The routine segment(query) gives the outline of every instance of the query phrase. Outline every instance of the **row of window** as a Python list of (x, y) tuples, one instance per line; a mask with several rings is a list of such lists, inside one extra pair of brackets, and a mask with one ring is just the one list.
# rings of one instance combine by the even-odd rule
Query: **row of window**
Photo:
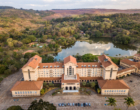
[(15, 94), (36, 94), (38, 92), (34, 91), (17, 91), (19, 92), (15, 92)]
[(126, 92), (126, 90), (104, 90), (104, 92)]

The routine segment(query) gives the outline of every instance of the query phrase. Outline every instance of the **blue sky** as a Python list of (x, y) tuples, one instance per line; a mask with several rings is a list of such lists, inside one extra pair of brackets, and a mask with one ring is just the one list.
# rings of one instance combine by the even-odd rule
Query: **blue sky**
[(70, 9), (87, 8), (98, 8), (115, 9), (140, 9), (140, 0), (0, 0), (0, 5), (3, 6), (12, 6), (16, 8), (22, 8), (31, 9), (42, 10), (59, 9)]

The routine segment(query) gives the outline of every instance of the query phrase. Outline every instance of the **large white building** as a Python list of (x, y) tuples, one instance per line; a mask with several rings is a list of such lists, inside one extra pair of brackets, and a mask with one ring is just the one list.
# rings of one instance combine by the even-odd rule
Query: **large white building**
[[(30, 58), (30, 60), (22, 67), (22, 71), (24, 79), (24, 81), (29, 82), (29, 83), (33, 81), (41, 81), (49, 83), (49, 82), (56, 83), (61, 83), (61, 87), (63, 90), (63, 92), (78, 92), (78, 91), (80, 87), (80, 83), (84, 81), (89, 82), (95, 81), (99, 81), (99, 87), (102, 89), (104, 82), (107, 83), (108, 87), (104, 88), (101, 94), (105, 95), (107, 95), (103, 92), (109, 90), (113, 91), (113, 88), (116, 92), (117, 93), (113, 95), (128, 95), (129, 89), (129, 88), (125, 83), (124, 81), (116, 80), (116, 78), (118, 74), (118, 66), (114, 63), (112, 61), (108, 56), (104, 55), (99, 56), (98, 58), (98, 62), (77, 62), (75, 57), (71, 56), (65, 57), (63, 62), (46, 63), (42, 63), (42, 58), (36, 55), (34, 57)], [(125, 90), (125, 94), (121, 94), (115, 90)], [(114, 83), (113, 87), (108, 85), (109, 84), (108, 81), (111, 81), (112, 85)], [(121, 86), (116, 86), (116, 84), (117, 83)], [(13, 90), (14, 90), (14, 88), (10, 89)], [(40, 85), (40, 89), (42, 88)], [(12, 95), (15, 96), (15, 95), (16, 94)], [(115, 79), (115, 83), (114, 81)]]

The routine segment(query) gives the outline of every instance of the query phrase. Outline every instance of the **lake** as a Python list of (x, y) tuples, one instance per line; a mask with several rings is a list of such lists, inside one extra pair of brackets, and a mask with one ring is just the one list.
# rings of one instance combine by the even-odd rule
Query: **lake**
[(58, 59), (62, 60), (66, 57), (70, 55), (76, 55), (78, 53), (79, 55), (83, 55), (89, 53), (90, 53), (94, 55), (100, 55), (104, 53), (109, 55), (107, 56), (115, 56), (120, 54), (120, 56), (131, 56), (137, 53), (136, 48), (136, 47), (125, 45), (117, 44), (113, 44), (110, 39), (93, 39), (93, 43), (90, 44), (90, 43), (83, 41), (76, 41), (75, 44), (69, 47), (63, 48), (61, 52), (57, 53), (57, 56), (56, 54), (55, 59), (60, 60)]

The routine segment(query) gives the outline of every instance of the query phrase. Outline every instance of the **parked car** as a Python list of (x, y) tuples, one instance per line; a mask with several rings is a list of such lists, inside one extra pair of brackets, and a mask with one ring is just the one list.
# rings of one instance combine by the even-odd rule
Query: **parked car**
[(86, 105), (86, 103), (83, 103), (84, 108)]
[(64, 102), (64, 106), (67, 106), (66, 102), (65, 104)]
[(60, 105), (63, 107), (66, 105), (63, 103)]
[(72, 103), (72, 106), (75, 106), (75, 103)]
[(58, 106), (61, 107), (61, 103), (59, 103)]
[(78, 106), (78, 103), (75, 103), (75, 106)]
[(67, 103), (67, 106), (70, 106), (70, 103)]
[(130, 82), (133, 82), (131, 79)]
[(83, 103), (81, 103), (81, 107), (83, 107)]
[(80, 106), (80, 103), (78, 103), (78, 106)]
[(89, 102), (88, 105), (89, 106), (91, 106)]
[(72, 103), (70, 103), (70, 106), (72, 106)]
[(87, 107), (88, 105), (88, 103), (84, 103), (86, 104)]

